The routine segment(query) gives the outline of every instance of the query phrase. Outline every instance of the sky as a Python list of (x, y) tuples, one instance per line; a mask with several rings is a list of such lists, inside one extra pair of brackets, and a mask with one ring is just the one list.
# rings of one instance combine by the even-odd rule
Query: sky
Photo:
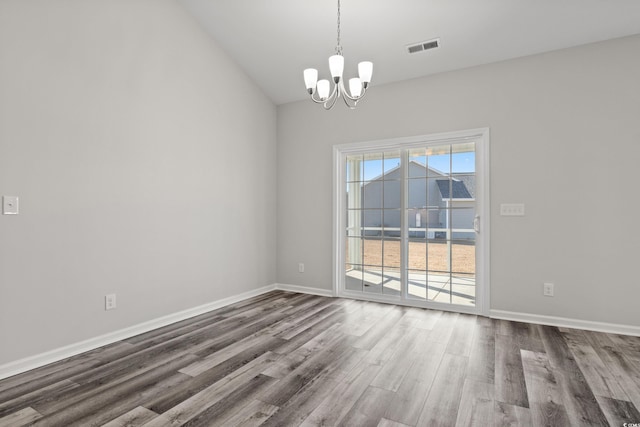
[[(444, 173), (448, 173), (451, 165), (454, 173), (475, 173), (475, 152), (470, 152), (456, 153), (452, 154), (450, 159), (449, 154), (441, 155), (433, 155), (428, 157), (422, 156), (411, 157), (411, 160), (416, 161), (423, 165), (428, 162), (430, 167)], [(365, 181), (379, 177), (383, 172), (385, 173), (393, 169), (398, 166), (400, 162), (400, 157), (381, 160), (365, 160), (363, 166), (363, 172)]]

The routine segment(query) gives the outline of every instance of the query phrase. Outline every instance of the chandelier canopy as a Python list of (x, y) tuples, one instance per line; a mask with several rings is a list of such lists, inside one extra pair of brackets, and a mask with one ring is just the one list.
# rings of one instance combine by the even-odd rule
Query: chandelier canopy
[(326, 110), (331, 109), (335, 104), (338, 98), (342, 98), (347, 106), (351, 109), (355, 109), (359, 100), (363, 98), (371, 80), (373, 67), (372, 62), (366, 61), (358, 63), (358, 71), (359, 77), (349, 79), (349, 92), (345, 88), (343, 77), (344, 65), (344, 58), (342, 54), (342, 47), (340, 41), (340, 0), (338, 0), (337, 17), (337, 44), (335, 50), (335, 54), (329, 57), (329, 67), (333, 82), (333, 88), (331, 88), (331, 83), (327, 79), (318, 80), (318, 69), (310, 68), (304, 70), (304, 77), (305, 85), (312, 101), (323, 105)]

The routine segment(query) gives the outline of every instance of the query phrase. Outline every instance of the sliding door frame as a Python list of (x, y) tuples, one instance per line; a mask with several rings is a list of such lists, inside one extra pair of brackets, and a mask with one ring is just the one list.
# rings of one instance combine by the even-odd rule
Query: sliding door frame
[[(490, 310), (490, 154), (490, 128), (480, 128), (461, 131), (380, 140), (338, 144), (333, 146), (333, 292), (334, 296), (369, 300), (404, 305), (484, 315), (488, 317)], [(476, 213), (479, 217), (479, 231), (476, 236), (476, 303), (474, 307), (452, 304), (435, 303), (430, 301), (422, 301), (408, 298), (404, 288), (399, 298), (373, 294), (360, 294), (345, 290), (345, 234), (346, 226), (344, 213), (346, 209), (345, 190), (345, 160), (347, 155), (355, 153), (402, 150), (438, 144), (465, 142), (476, 142)], [(406, 182), (403, 186), (403, 200), (406, 195)], [(403, 230), (405, 212), (402, 212), (402, 224)], [(403, 248), (404, 257), (407, 249)]]

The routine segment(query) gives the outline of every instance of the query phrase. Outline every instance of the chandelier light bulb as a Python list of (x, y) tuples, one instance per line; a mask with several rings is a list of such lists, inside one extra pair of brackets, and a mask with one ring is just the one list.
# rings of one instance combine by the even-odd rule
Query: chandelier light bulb
[(344, 68), (344, 57), (341, 55), (332, 55), (329, 59), (329, 66), (331, 74), (335, 83), (339, 82), (342, 76)]
[(358, 64), (358, 70), (359, 76), (362, 82), (364, 82), (365, 88), (369, 82), (370, 83), (372, 76), (373, 65), (372, 62), (367, 61), (363, 61)]
[(328, 99), (330, 90), (330, 84), (328, 80), (324, 79), (317, 81), (317, 90), (319, 98), (324, 101), (324, 100)]
[(307, 90), (310, 94), (312, 94), (316, 86), (316, 85), (318, 78), (318, 69), (309, 68), (304, 70), (304, 79)]
[(363, 87), (361, 80), (358, 78), (351, 78), (349, 81), (349, 86), (350, 92), (352, 97), (357, 98), (361, 96)]

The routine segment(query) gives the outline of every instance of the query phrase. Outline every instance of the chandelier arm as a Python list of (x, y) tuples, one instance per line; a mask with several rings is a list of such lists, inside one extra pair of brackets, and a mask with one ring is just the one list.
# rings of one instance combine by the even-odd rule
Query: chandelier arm
[(336, 95), (331, 98), (328, 98), (323, 105), (323, 108), (326, 110), (330, 110), (335, 104), (339, 96)]
[(339, 83), (334, 83), (334, 86), (332, 91), (328, 98), (329, 99), (331, 99), (333, 97), (338, 97), (341, 95), (340, 88), (339, 84), (341, 84), (341, 81), (337, 82)]
[[(339, 83), (340, 86), (338, 94), (343, 100), (346, 106), (350, 109), (355, 109), (356, 103), (357, 105), (357, 100), (353, 100), (353, 98), (352, 97), (348, 95), (348, 93), (345, 88), (342, 79)], [(349, 101), (349, 100), (353, 101), (353, 106)]]
[(357, 105), (357, 101), (355, 101), (354, 100), (353, 105), (349, 103), (348, 98), (344, 97), (343, 96), (343, 100), (345, 104), (348, 108), (352, 110), (356, 109)]
[(321, 104), (325, 103), (326, 101), (326, 100), (324, 101), (320, 99), (315, 99), (312, 94), (311, 99), (314, 103)]
[(325, 110), (330, 110), (335, 104), (337, 100), (337, 99), (341, 97), (341, 94), (339, 84), (335, 84), (332, 92), (325, 102), (324, 102), (323, 106)]

